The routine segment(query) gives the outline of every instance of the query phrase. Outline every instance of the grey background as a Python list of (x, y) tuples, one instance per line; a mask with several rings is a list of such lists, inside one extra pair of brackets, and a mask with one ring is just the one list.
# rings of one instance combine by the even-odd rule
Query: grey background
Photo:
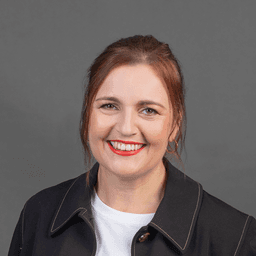
[(78, 128), (83, 96), (83, 80), (87, 69), (95, 57), (108, 45), (118, 39), (139, 34), (151, 34), (161, 41), (167, 42), (181, 63), (188, 91), (186, 100), (188, 121), (186, 146), (187, 146), (186, 174), (201, 183), (205, 190), (238, 209), (255, 217), (256, 213), (255, 199), (256, 189), (255, 132), (256, 128), (255, 115), (256, 105), (255, 101), (256, 35), (255, 1), (162, 1), (134, 0), (82, 1), (74, 0), (44, 1), (38, 0), (8, 1), (2, 0), (0, 4), (0, 132), (1, 174), (0, 185), (1, 215), (0, 222), (1, 230), (0, 245), (4, 256), (8, 251), (13, 232), (24, 204), (31, 196), (43, 189), (79, 175), (87, 170), (84, 166)]

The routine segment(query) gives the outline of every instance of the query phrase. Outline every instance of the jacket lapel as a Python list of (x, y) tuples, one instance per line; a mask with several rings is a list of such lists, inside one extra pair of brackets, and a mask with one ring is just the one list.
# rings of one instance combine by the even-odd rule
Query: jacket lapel
[(51, 236), (61, 228), (76, 214), (82, 212), (82, 214), (91, 220), (92, 216), (91, 205), (91, 194), (93, 190), (93, 185), (96, 185), (98, 169), (99, 164), (96, 162), (92, 168), (90, 174), (90, 185), (89, 189), (86, 185), (86, 173), (83, 174), (76, 178), (68, 189), (60, 203), (56, 211), (51, 223), (48, 235)]
[(166, 187), (165, 194), (152, 220), (149, 225), (155, 228), (174, 244), (176, 247), (184, 253), (188, 246), (190, 242), (198, 215), (200, 208), (202, 200), (203, 189), (201, 185), (190, 178), (176, 168), (167, 160), (167, 182)]

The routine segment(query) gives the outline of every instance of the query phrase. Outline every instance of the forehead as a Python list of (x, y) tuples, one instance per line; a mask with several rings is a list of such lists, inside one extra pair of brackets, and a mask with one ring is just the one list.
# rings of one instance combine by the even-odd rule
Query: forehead
[(142, 99), (140, 98), (155, 100), (157, 99), (162, 102), (168, 102), (168, 96), (165, 87), (161, 81), (154, 72), (150, 66), (141, 64), (134, 66), (123, 66), (116, 68), (109, 73), (98, 92), (97, 96), (113, 95), (125, 98), (126, 99)]

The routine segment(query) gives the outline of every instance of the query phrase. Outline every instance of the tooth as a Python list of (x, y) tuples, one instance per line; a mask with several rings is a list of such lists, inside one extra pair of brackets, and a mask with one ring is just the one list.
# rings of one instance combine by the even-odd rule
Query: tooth
[(134, 150), (134, 144), (131, 145), (131, 150)]
[(117, 142), (115, 140), (114, 144), (114, 148), (117, 149)]
[(121, 144), (119, 143), (117, 143), (117, 149), (121, 150), (119, 149), (121, 149)]
[(121, 150), (125, 150), (125, 144), (122, 144), (121, 146)]
[(135, 150), (139, 149), (138, 148), (138, 144), (135, 144)]
[(125, 146), (125, 150), (128, 151), (132, 150), (131, 149), (131, 145), (129, 144)]

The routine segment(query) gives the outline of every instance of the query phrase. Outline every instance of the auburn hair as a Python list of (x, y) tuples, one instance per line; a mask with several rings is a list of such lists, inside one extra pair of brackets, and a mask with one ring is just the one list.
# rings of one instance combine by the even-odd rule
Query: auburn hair
[[(173, 127), (177, 124), (179, 128), (178, 132), (174, 141), (174, 149), (171, 151), (167, 150), (163, 158), (163, 162), (166, 167), (167, 162), (165, 157), (168, 154), (175, 157), (185, 170), (180, 155), (185, 145), (186, 125), (185, 89), (183, 75), (178, 61), (167, 44), (159, 41), (151, 35), (141, 36), (143, 35), (136, 35), (132, 37), (122, 38), (106, 47), (93, 62), (87, 71), (85, 86), (85, 91), (82, 108), (79, 129), (81, 141), (83, 146), (84, 160), (86, 165), (86, 157), (89, 156), (89, 170), (91, 169), (91, 155), (88, 140), (88, 133), (90, 116), (92, 111), (92, 105), (99, 90), (103, 82), (110, 72), (116, 68), (124, 65), (128, 65), (132, 66), (140, 64), (144, 64), (149, 65), (160, 79), (164, 85), (173, 109)], [(90, 171), (86, 172), (86, 183), (89, 188), (89, 179)], [(180, 143), (180, 154), (178, 151), (179, 141)]]

